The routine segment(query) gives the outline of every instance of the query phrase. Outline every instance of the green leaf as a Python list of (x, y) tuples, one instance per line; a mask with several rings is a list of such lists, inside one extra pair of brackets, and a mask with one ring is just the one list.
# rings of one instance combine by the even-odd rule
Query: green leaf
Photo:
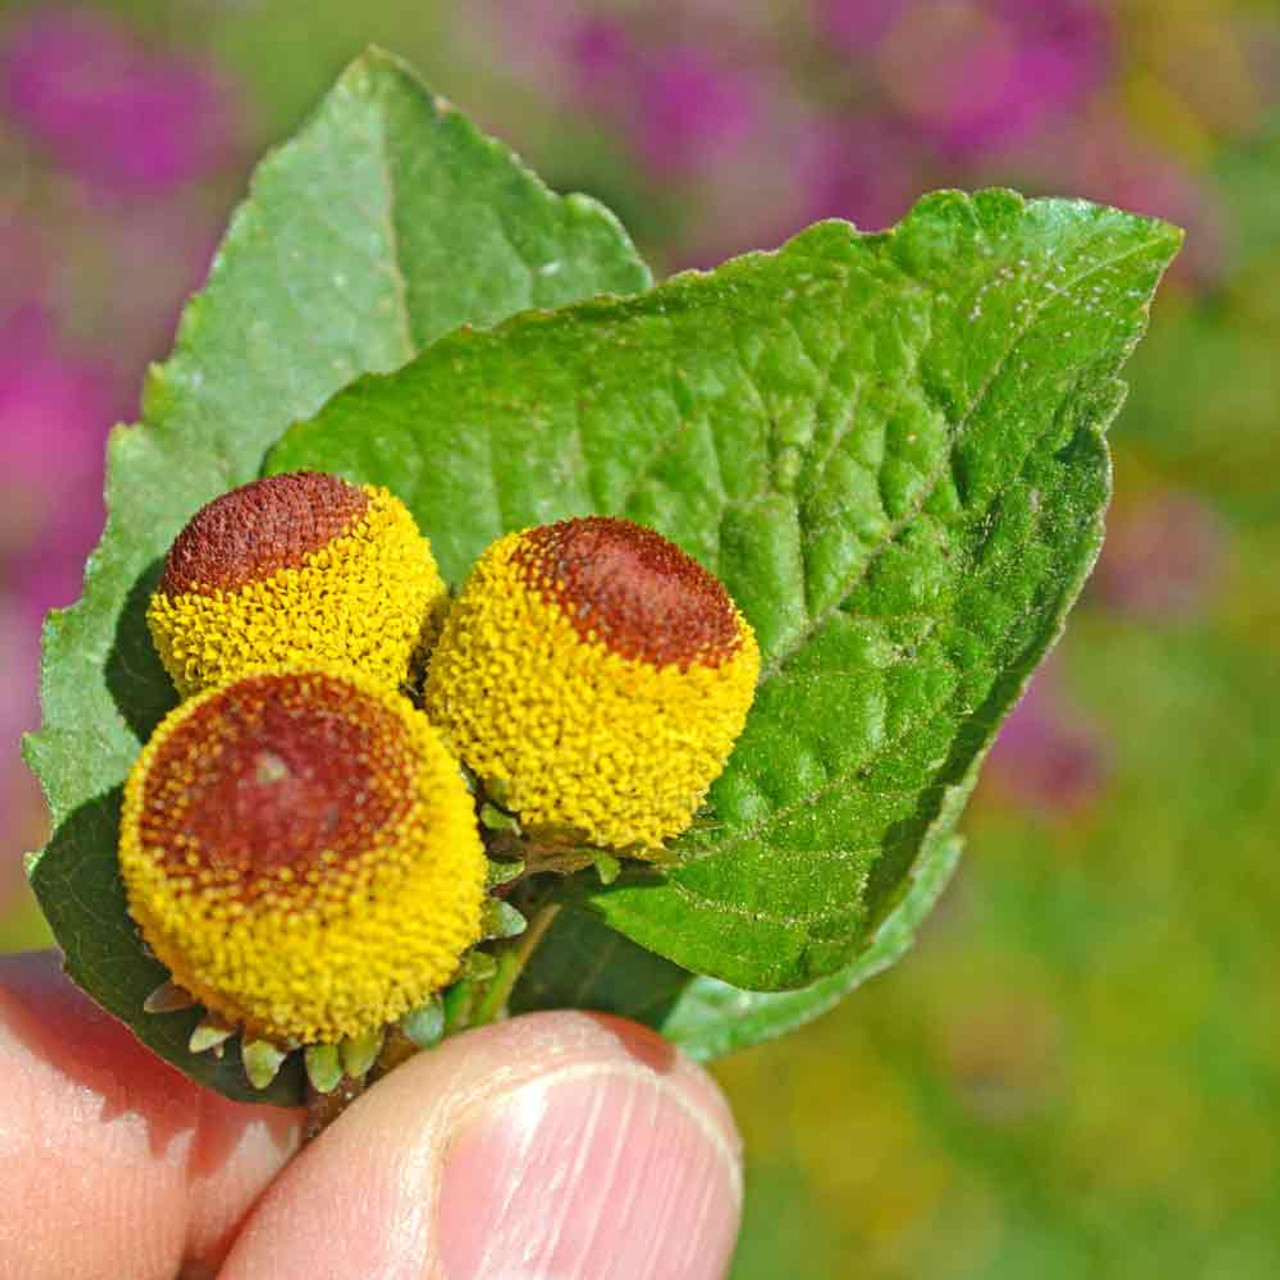
[(879, 925), (869, 946), (847, 966), (807, 987), (781, 992), (747, 992), (715, 979), (702, 976), (695, 978), (665, 1021), (664, 1033), (695, 1059), (706, 1060), (744, 1049), (795, 1030), (834, 1008), (842, 998), (901, 959), (914, 943), (916, 932), (947, 886), (959, 861), (963, 841), (953, 836), (934, 842), (917, 857), (908, 892)]
[(573, 908), (561, 911), (524, 972), (510, 1002), (513, 1013), (568, 1007), (590, 1009), (633, 1019), (656, 1029), (696, 1060), (705, 1061), (781, 1036), (828, 1012), (856, 987), (898, 961), (912, 945), (917, 929), (948, 884), (960, 857), (961, 840), (945, 833), (922, 851), (912, 875), (909, 892), (879, 926), (869, 946), (843, 969), (807, 987), (781, 992), (750, 992), (709, 977), (694, 975), (613, 931), (591, 912)]
[(848, 965), (901, 897), (926, 835), (965, 795), (996, 728), (1059, 631), (1100, 546), (1110, 469), (1103, 433), (1124, 398), (1117, 372), (1143, 331), (1152, 292), (1181, 239), (1172, 226), (1099, 206), (991, 191), (973, 197), (950, 191), (925, 198), (893, 232), (864, 237), (842, 222), (816, 225), (775, 254), (747, 255), (709, 274), (687, 274), (636, 298), (517, 317), (489, 333), (452, 333), (393, 376), (362, 379), (285, 437), (269, 461), (273, 472), (308, 466), (390, 486), (410, 505), (455, 585), (488, 543), (509, 529), (591, 512), (625, 515), (660, 530), (721, 576), (758, 633), (765, 663), (756, 704), (728, 769), (711, 793), (715, 819), (678, 842), (687, 863), (663, 880), (625, 875), (609, 887), (579, 888), (580, 900), (618, 931), (685, 968), (752, 990), (803, 987)]
[[(145, 632), (144, 610), (170, 541), (201, 504), (259, 474), (265, 450), (292, 421), (308, 416), (357, 373), (395, 368), (436, 337), (464, 323), (487, 325), (530, 306), (552, 307), (602, 292), (626, 292), (647, 287), (649, 275), (613, 216), (585, 197), (555, 197), (512, 154), (422, 87), (399, 62), (374, 51), (353, 64), (295, 139), (265, 159), (232, 222), (204, 292), (187, 307), (172, 358), (149, 377), (142, 425), (116, 429), (109, 444), (108, 528), (89, 565), (82, 602), (48, 620), (43, 655), (43, 729), (26, 743), (26, 758), (42, 780), (55, 826), (54, 838), (33, 865), (32, 882), (77, 982), (163, 1056), (229, 1096), (247, 1097), (238, 1060), (192, 1057), (185, 1048), (191, 1017), (141, 1017), (141, 1002), (165, 975), (145, 954), (129, 921), (115, 868), (120, 787), (143, 742), (176, 698)], [(278, 1077), (267, 1100), (297, 1101), (302, 1076), (293, 1072), (291, 1094)]]

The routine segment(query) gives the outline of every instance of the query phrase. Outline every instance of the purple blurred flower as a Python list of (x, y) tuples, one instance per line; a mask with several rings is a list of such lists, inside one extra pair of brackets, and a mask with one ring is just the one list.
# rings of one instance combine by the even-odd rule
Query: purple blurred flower
[(1039, 672), (1002, 727), (988, 759), (989, 779), (1015, 800), (1032, 809), (1048, 814), (1067, 815), (1085, 806), (1100, 793), (1108, 771), (1105, 748), (1099, 732), (1066, 706), (1051, 666)]
[(1204, 609), (1221, 574), (1226, 549), (1224, 529), (1216, 514), (1191, 494), (1165, 492), (1147, 499), (1135, 508), (1116, 511), (1092, 585), (1096, 596), (1116, 611), (1154, 621), (1192, 616)]
[[(179, 318), (191, 295), (203, 287), (222, 232), (203, 205), (183, 200), (169, 200), (129, 208), (103, 226), (103, 238), (98, 263), (104, 278), (110, 281), (107, 306), (113, 328), (111, 350), (113, 364), (119, 371), (122, 385), (142, 391), (147, 365), (165, 354), (171, 346)], [(141, 408), (133, 398), (120, 409), (125, 416), (135, 417)], [(87, 311), (84, 301), (73, 296), (71, 305)]]
[(817, 0), (816, 24), (820, 33), (846, 52), (857, 53), (869, 51), (882, 41), (911, 4), (911, 0)]
[(745, 141), (755, 117), (756, 95), (747, 72), (719, 65), (696, 47), (676, 45), (647, 55), (638, 66), (627, 120), (637, 149), (653, 172), (673, 178), (695, 173)]
[(4, 815), (4, 825), (0, 833), (0, 916), (11, 907), (22, 879), (20, 854), (39, 845), (44, 839), (44, 808), (37, 784), (20, 759), (20, 736), (38, 725), (39, 627), (5, 608), (5, 600), (0, 594), (0, 670), (6, 677), (0, 688), (0, 814)]
[(800, 225), (826, 217), (843, 217), (865, 230), (877, 230), (894, 224), (908, 208), (919, 184), (910, 166), (910, 149), (893, 123), (878, 119), (870, 126), (864, 121), (831, 120), (818, 129), (800, 153), (798, 177), (798, 188), (807, 194)]
[[(37, 687), (40, 626), (46, 610), (77, 597), (84, 559), (102, 527), (102, 445), (117, 401), (111, 380), (104, 371), (70, 357), (59, 346), (49, 314), (38, 305), (25, 305), (0, 322), (0, 669), (6, 676), (0, 687), (0, 804), (9, 821), (0, 843), (0, 854), (16, 853), (35, 838), (39, 802), (18, 758), (18, 736), (38, 723)], [(0, 870), (0, 900), (12, 889), (17, 862), (4, 857)]]
[(0, 514), (0, 552), (5, 552), (7, 587), (27, 624), (36, 627), (47, 608), (67, 604), (76, 598), (84, 559), (100, 532), (103, 520), (102, 483), (104, 440), (119, 403), (112, 380), (104, 370), (72, 358), (59, 348), (49, 316), (39, 305), (27, 305), (0, 323)]
[(0, 670), (6, 674), (4, 684), (0, 691), (0, 788), (7, 784), (7, 776), (20, 767), (16, 758), (21, 734), (36, 727), (38, 718), (39, 628), (28, 619), (19, 617), (16, 611), (4, 609), (4, 601), (0, 597)]
[[(37, 226), (17, 216), (0, 218), (0, 263), (5, 264), (0, 276), (0, 318), (19, 306), (24, 299), (43, 294), (48, 287), (55, 251), (45, 226)], [(0, 193), (5, 185), (0, 180)]]
[(880, 77), (889, 96), (928, 144), (956, 160), (997, 152), (1036, 133), (1050, 119), (1075, 109), (1108, 74), (1111, 58), (1111, 30), (1105, 15), (1088, 0), (1056, 0), (1035, 6), (1018, 0), (990, 0), (980, 7), (941, 3), (910, 6), (879, 48)]
[(576, 89), (590, 101), (607, 104), (616, 104), (620, 94), (634, 79), (639, 54), (627, 30), (619, 20), (602, 15), (589, 15), (568, 29), (565, 34), (568, 62), (573, 71)]
[(662, 178), (694, 176), (744, 142), (761, 114), (762, 87), (753, 73), (726, 56), (707, 53), (710, 43), (689, 39), (676, 42), (654, 41), (652, 26), (592, 11), (585, 5), (556, 1), (526, 5), (502, 16), (503, 28), (517, 39), (535, 44), (532, 54), (520, 53), (521, 70), (551, 49), (554, 59), (546, 69), (563, 92), (567, 107), (599, 116), (625, 136), (650, 172)]
[(85, 13), (37, 14), (12, 26), (0, 49), (0, 105), (66, 167), (94, 185), (123, 194), (157, 198), (213, 168), (225, 157), (232, 135), (230, 98), (206, 70), (187, 60), (153, 55), (141, 49), (128, 31), (102, 16)]

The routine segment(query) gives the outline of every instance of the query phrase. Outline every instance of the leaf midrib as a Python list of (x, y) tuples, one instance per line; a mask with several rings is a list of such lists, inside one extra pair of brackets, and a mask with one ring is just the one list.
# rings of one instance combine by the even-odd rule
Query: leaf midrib
[(408, 297), (408, 285), (402, 258), (401, 236), (396, 222), (397, 192), (388, 145), (384, 103), (379, 99), (376, 103), (374, 126), (375, 143), (374, 148), (383, 182), (386, 200), (382, 216), (390, 257), (387, 269), (395, 288), (397, 333), (401, 346), (401, 364), (416, 355)]

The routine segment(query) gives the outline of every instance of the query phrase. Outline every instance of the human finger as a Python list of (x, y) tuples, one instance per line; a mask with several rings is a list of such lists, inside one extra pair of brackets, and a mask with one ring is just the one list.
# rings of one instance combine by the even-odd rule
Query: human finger
[(45, 1280), (127, 1276), (140, 1280), (213, 1275), (249, 1208), (298, 1147), (302, 1112), (238, 1104), (194, 1084), (143, 1046), (61, 974), (56, 952), (0, 956), (0, 1178), (4, 1211), (0, 1216), (0, 1275)]
[(349, 1108), (279, 1176), (245, 1226), (221, 1274), (224, 1280), (318, 1280), (356, 1276), (488, 1280), (715, 1280), (727, 1271), (741, 1210), (740, 1146), (729, 1109), (710, 1078), (654, 1033), (620, 1020), (576, 1011), (529, 1015), (470, 1033), (404, 1064)]

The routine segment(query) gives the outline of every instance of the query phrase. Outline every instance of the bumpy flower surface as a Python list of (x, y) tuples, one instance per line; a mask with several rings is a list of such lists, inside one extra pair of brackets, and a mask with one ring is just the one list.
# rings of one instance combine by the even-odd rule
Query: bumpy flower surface
[(652, 846), (686, 829), (710, 785), (723, 769), (749, 710), (758, 674), (760, 654), (752, 631), (716, 578), (661, 535), (625, 520), (592, 516), (510, 534), (488, 548), (452, 608), (427, 672), (426, 707), (469, 767), (489, 782), (501, 781), (506, 801), (528, 826), (572, 827), (606, 847)]
[(175, 541), (148, 611), (149, 628), (167, 671), (184, 697), (264, 666), (346, 663), (392, 685), (407, 679), (416, 660), (433, 638), (448, 597), (427, 541), (402, 503), (383, 488), (355, 485), (322, 473), (303, 472), (264, 478), (219, 497), (198, 512)]
[(291, 670), (259, 673), (196, 696), (170, 714), (147, 745), (126, 783), (119, 861), (132, 914), (149, 946), (181, 986), (248, 1035), (285, 1043), (332, 1042), (373, 1029), (417, 1006), (451, 979), (463, 954), (479, 938), (486, 866), (472, 802), (457, 765), (428, 719), (400, 694), (354, 672)]

